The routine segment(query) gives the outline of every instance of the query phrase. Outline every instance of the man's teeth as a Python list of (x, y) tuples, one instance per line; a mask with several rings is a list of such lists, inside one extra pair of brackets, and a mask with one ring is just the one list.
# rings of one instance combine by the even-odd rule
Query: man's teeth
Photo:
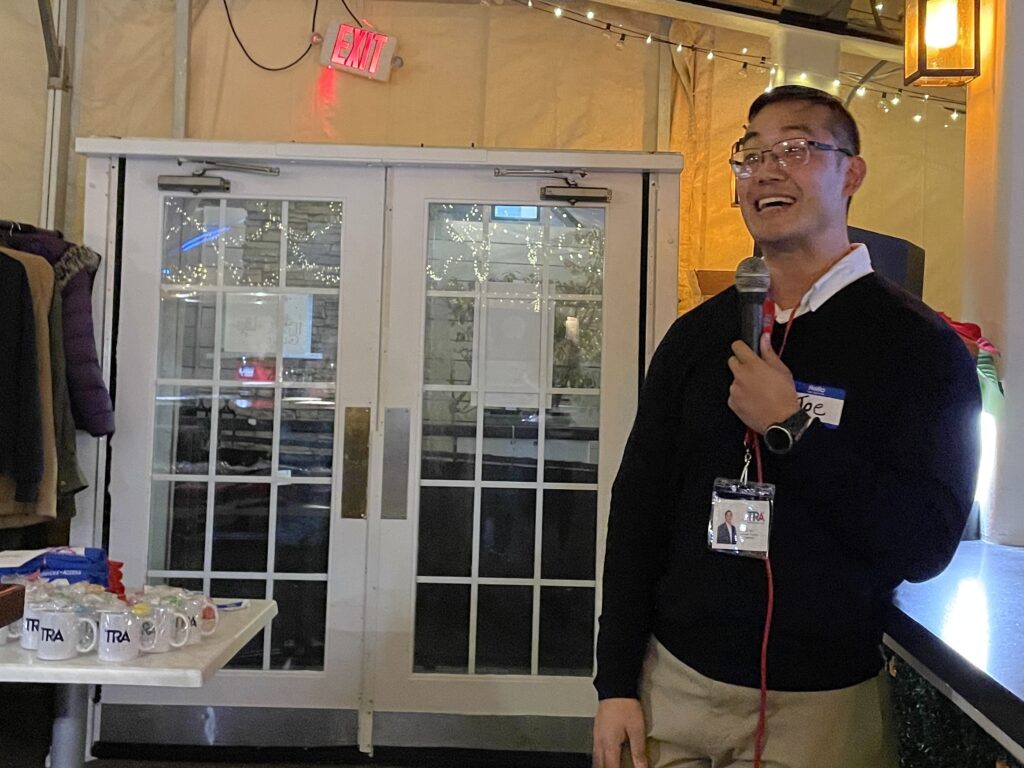
[(762, 199), (757, 202), (757, 209), (760, 211), (771, 205), (776, 205), (780, 204), (785, 205), (791, 204), (795, 202), (793, 198), (781, 196), (776, 196)]

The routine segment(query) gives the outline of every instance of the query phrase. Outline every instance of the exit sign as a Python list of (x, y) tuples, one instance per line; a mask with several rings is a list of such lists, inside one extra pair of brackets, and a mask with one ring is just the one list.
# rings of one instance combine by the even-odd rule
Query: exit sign
[(372, 30), (345, 23), (332, 22), (325, 33), (321, 54), (321, 64), (372, 79), (384, 81), (389, 80), (392, 58), (398, 41), (395, 37)]

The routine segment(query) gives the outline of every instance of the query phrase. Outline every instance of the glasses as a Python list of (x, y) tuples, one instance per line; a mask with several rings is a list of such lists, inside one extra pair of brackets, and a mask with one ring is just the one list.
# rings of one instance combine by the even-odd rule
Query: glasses
[(840, 152), (850, 157), (856, 156), (853, 152), (845, 148), (804, 138), (779, 141), (767, 149), (741, 149), (731, 154), (729, 163), (737, 179), (751, 178), (765, 162), (765, 156), (769, 154), (782, 169), (808, 164), (812, 148), (821, 151), (829, 151)]

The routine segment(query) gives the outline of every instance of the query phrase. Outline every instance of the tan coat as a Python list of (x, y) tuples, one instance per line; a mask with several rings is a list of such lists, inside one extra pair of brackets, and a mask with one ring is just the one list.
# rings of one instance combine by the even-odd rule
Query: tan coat
[(31, 293), (36, 329), (36, 344), (44, 459), (44, 471), (36, 503), (15, 502), (16, 481), (10, 475), (0, 475), (0, 528), (23, 527), (55, 518), (57, 507), (57, 462), (50, 349), (49, 316), (54, 290), (54, 271), (45, 258), (2, 247), (3, 253), (21, 263), (25, 269)]

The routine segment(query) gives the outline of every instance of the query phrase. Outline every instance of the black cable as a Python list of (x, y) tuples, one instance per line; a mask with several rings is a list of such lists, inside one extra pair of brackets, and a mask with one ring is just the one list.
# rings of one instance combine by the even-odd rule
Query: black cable
[[(227, 0), (222, 0), (223, 5), (232, 34), (248, 60), (253, 64), (261, 69), (271, 72), (277, 72), (287, 70), (296, 65), (305, 58), (312, 48), (312, 42), (310, 42), (306, 49), (299, 57), (289, 64), (279, 67), (269, 67), (261, 64), (252, 57), (241, 40), (236, 30), (228, 7)], [(314, 6), (313, 17), (311, 25), (311, 33), (315, 33), (319, 0), (314, 0)]]
[(352, 11), (345, 0), (341, 0), (343, 5), (350, 16), (360, 28), (363, 28), (363, 24), (360, 20)]

